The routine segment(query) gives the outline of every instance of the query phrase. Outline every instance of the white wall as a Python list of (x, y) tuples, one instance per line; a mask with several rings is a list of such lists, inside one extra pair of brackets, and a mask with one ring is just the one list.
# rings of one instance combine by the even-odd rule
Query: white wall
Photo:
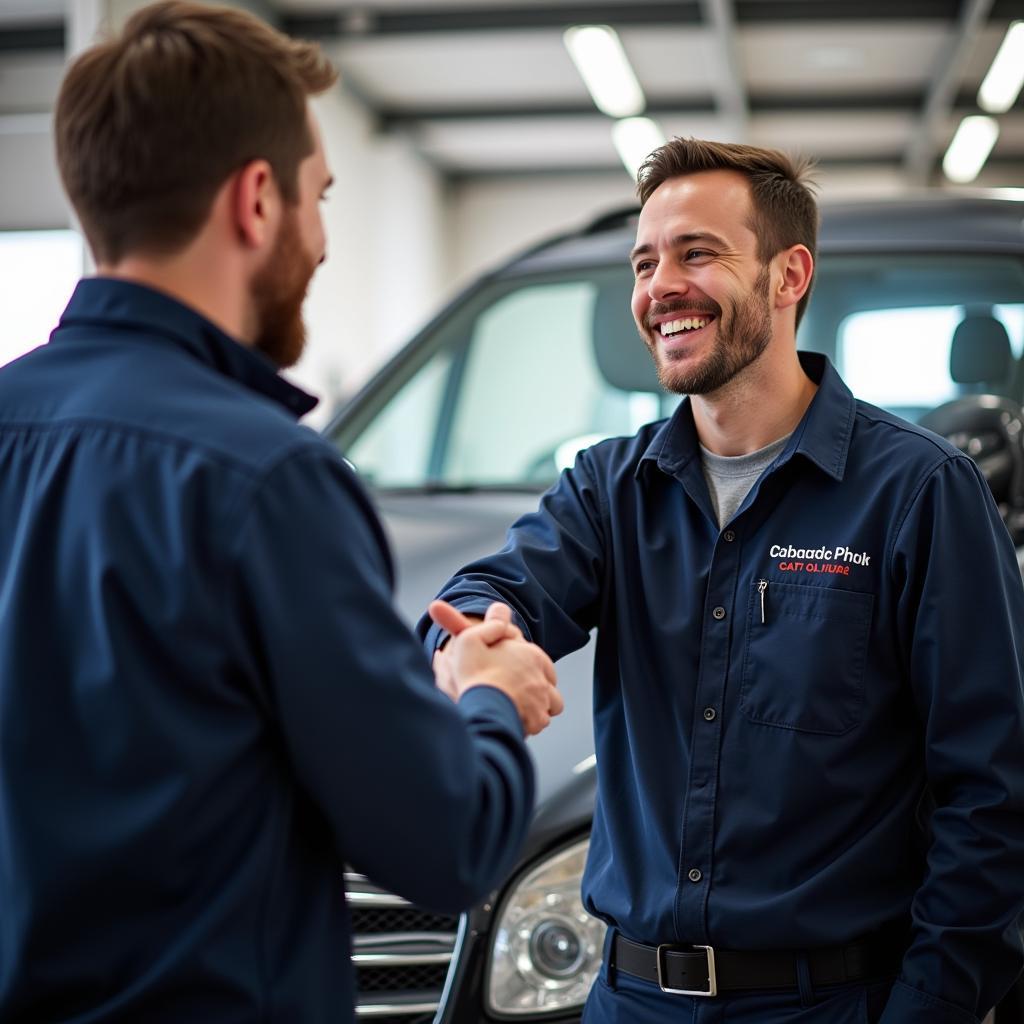
[(627, 171), (618, 173), (579, 177), (554, 174), (523, 177), (499, 177), (466, 181), (454, 187), (451, 208), (452, 255), (451, 262), (453, 288), (465, 283), (481, 270), (501, 262), (525, 247), (554, 234), (583, 226), (599, 214), (637, 203)]
[(379, 136), (361, 106), (340, 88), (314, 101), (334, 182), (323, 210), (328, 239), (328, 259), (316, 274), (306, 303), (307, 352), (289, 376), (321, 398), (321, 403), (307, 421), (312, 425), (323, 425), (341, 399), (352, 394), (383, 361), (424, 322), (441, 300), (447, 279), (446, 204), (442, 180), (404, 139)]

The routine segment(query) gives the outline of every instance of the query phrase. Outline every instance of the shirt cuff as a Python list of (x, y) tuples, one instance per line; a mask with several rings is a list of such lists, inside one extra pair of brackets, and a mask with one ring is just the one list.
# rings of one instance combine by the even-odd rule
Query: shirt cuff
[(894, 985), (879, 1024), (979, 1024), (978, 1018), (968, 1011), (897, 980)]
[(434, 654), (448, 638), (450, 634), (445, 630), (436, 624), (431, 624), (426, 633), (423, 640), (423, 645), (428, 657), (432, 658)]
[(456, 705), (460, 712), (468, 719), (475, 719), (482, 716), (491, 719), (495, 719), (518, 737), (523, 737), (523, 725), (513, 700), (502, 690), (487, 684), (480, 684), (471, 687), (462, 693)]

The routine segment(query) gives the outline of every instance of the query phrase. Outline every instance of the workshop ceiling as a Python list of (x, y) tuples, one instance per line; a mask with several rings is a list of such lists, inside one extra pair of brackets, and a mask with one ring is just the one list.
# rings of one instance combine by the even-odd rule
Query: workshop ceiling
[[(691, 135), (752, 142), (816, 156), (825, 168), (876, 169), (903, 173), (911, 185), (938, 181), (940, 159), (962, 117), (977, 113), (976, 92), (1012, 20), (1024, 16), (1023, 0), (638, 0), (634, 2), (537, 0), (374, 0), (357, 5), (328, 0), (263, 0), (263, 5), (287, 31), (321, 41), (338, 62), (347, 88), (368, 108), (381, 132), (405, 134), (438, 169), (453, 179), (553, 172), (591, 174), (622, 170), (611, 137), (611, 120), (595, 107), (561, 40), (566, 26), (605, 23), (615, 28), (647, 99), (647, 112), (668, 135)], [(63, 3), (46, 0), (0, 0), (0, 114), (32, 114), (48, 94), (50, 103), (60, 77)], [(1012, 110), (998, 116), (1001, 132), (988, 165), (1011, 185), (1024, 185), (1024, 102), (1019, 98)]]

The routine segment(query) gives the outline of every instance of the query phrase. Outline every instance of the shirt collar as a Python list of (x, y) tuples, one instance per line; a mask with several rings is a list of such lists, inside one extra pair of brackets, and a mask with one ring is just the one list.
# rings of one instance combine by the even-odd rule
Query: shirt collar
[[(800, 351), (798, 357), (805, 372), (818, 386), (818, 391), (775, 465), (781, 465), (797, 454), (803, 455), (833, 479), (843, 480), (856, 410), (855, 399), (827, 357), (822, 354)], [(689, 399), (684, 399), (674, 413), (658, 430), (643, 455), (636, 471), (638, 476), (648, 464), (670, 475), (676, 475), (695, 457), (699, 456), (699, 442)]]
[(168, 295), (138, 283), (106, 277), (80, 279), (50, 343), (73, 339), (74, 333), (62, 329), (80, 325), (133, 330), (132, 343), (144, 342), (155, 335), (174, 343), (217, 371), (281, 405), (297, 418), (311, 411), (318, 400), (281, 377), (273, 364), (262, 354), (241, 344), (196, 311)]

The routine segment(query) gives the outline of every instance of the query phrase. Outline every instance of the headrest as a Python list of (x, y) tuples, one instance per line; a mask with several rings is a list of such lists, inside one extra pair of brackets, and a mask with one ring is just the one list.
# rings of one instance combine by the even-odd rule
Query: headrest
[(950, 375), (954, 382), (961, 384), (1000, 382), (1007, 380), (1010, 376), (1013, 360), (1012, 348), (1005, 326), (991, 315), (968, 315), (957, 326), (952, 339), (950, 354)]
[(653, 360), (639, 336), (631, 311), (631, 284), (627, 277), (623, 284), (605, 285), (599, 288), (593, 311), (593, 340), (595, 357), (601, 374), (613, 386), (627, 392), (661, 392)]

